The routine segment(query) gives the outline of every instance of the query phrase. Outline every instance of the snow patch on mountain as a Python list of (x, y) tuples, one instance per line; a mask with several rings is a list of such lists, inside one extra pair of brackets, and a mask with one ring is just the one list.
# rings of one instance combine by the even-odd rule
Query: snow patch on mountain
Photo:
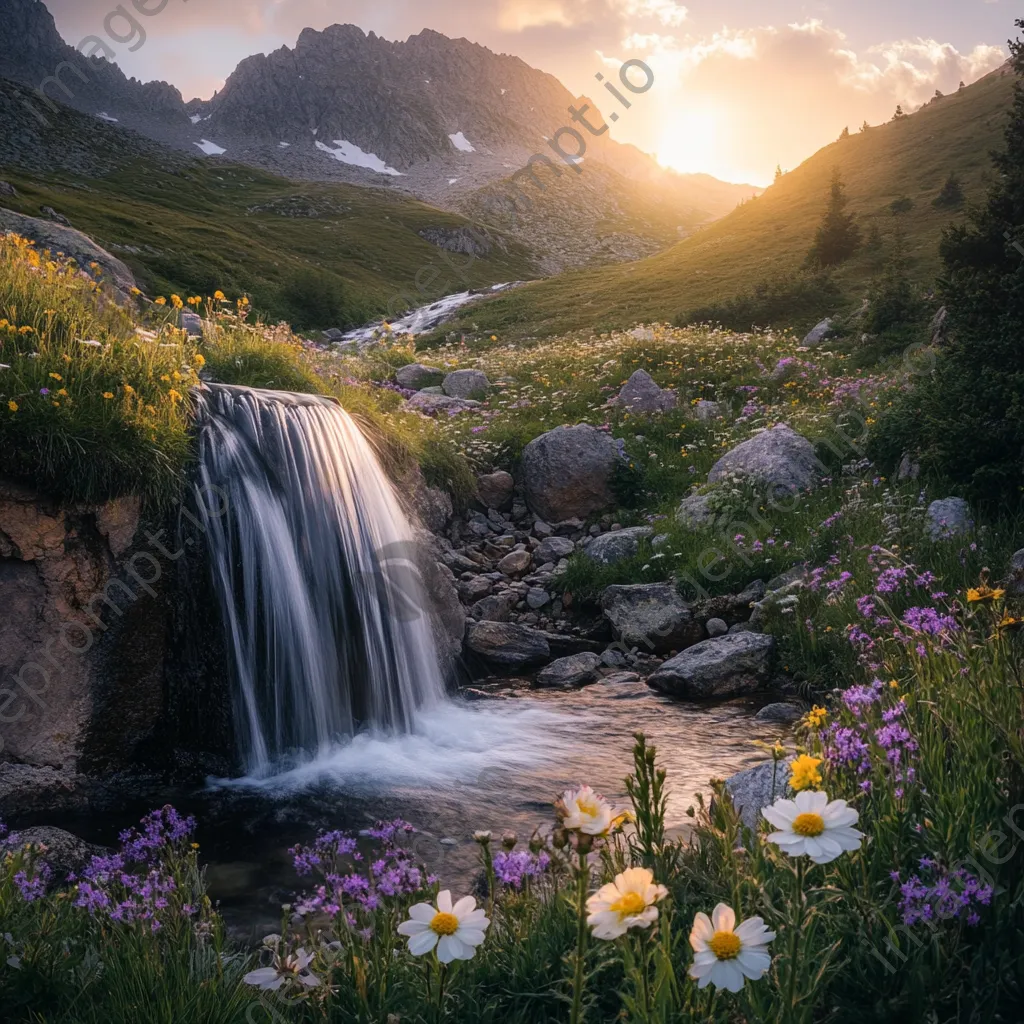
[(329, 154), (340, 162), (365, 168), (381, 174), (396, 176), (403, 176), (401, 172), (389, 166), (375, 154), (366, 152), (356, 145), (345, 140), (334, 140), (335, 149), (317, 140), (316, 147), (320, 150)]
[(474, 146), (469, 141), (462, 131), (454, 134), (449, 134), (449, 138), (455, 148), (463, 152), (471, 153), (476, 151)]
[(208, 140), (204, 139), (193, 144), (201, 149), (203, 153), (209, 156), (216, 155), (221, 155), (225, 153), (226, 149)]
[(113, 117), (105, 112), (99, 112), (96, 116), (101, 119), (107, 122), (112, 123), (118, 123), (118, 118)]

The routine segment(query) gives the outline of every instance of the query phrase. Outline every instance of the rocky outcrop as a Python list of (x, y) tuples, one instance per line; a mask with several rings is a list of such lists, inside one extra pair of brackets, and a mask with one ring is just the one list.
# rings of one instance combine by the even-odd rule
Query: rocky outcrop
[(615, 637), (628, 647), (637, 647), (642, 651), (662, 654), (691, 647), (704, 639), (704, 628), (694, 618), (691, 608), (682, 598), (673, 584), (663, 583), (608, 587), (601, 595), (600, 602), (603, 613), (610, 623)]
[(770, 677), (776, 642), (773, 636), (749, 632), (741, 632), (703, 641), (664, 663), (647, 681), (650, 687), (674, 696), (695, 699), (735, 697), (755, 692), (766, 685)]
[(450, 397), (458, 399), (482, 400), (486, 398), (490, 388), (490, 384), (486, 375), (481, 371), (472, 369), (456, 370), (445, 377), (442, 384), (443, 392)]
[(651, 527), (633, 527), (598, 535), (585, 549), (587, 557), (603, 565), (612, 565), (636, 556), (639, 552), (642, 543), (652, 537), (654, 532)]
[(970, 506), (964, 499), (953, 497), (932, 501), (927, 510), (928, 532), (932, 540), (940, 540), (961, 536), (969, 532), (973, 525)]
[(96, 263), (103, 273), (97, 278), (111, 287), (120, 299), (126, 300), (136, 284), (133, 274), (123, 262), (98, 245), (83, 233), (50, 220), (25, 216), (0, 207), (0, 232), (11, 232), (32, 240), (41, 248), (73, 258), (84, 272), (91, 273), (89, 264)]
[(93, 857), (102, 855), (107, 851), (102, 847), (88, 842), (71, 833), (59, 828), (48, 826), (39, 826), (18, 831), (18, 838), (21, 843), (31, 845), (42, 860), (48, 864), (53, 872), (53, 882), (62, 882), (71, 872), (80, 873), (83, 868), (87, 866)]
[(446, 375), (444, 370), (417, 363), (412, 363), (395, 370), (395, 381), (403, 388), (414, 391), (420, 391), (428, 387), (440, 386)]
[(744, 825), (753, 830), (759, 828), (760, 811), (780, 798), (789, 798), (793, 795), (788, 786), (791, 773), (789, 765), (784, 761), (777, 762), (769, 761), (731, 776), (725, 784), (731, 800)]
[(706, 529), (713, 526), (715, 518), (708, 495), (693, 494), (682, 500), (676, 514), (676, 519), (682, 525), (691, 529)]
[(577, 517), (584, 518), (613, 504), (612, 479), (618, 456), (615, 444), (607, 434), (588, 425), (559, 427), (532, 440), (523, 451), (520, 471), (525, 498), (531, 510), (544, 519), (555, 522)]
[(601, 659), (597, 654), (586, 652), (579, 654), (557, 659), (540, 671), (536, 679), (536, 687), (543, 688), (571, 689), (597, 681), (597, 671), (601, 664)]
[[(160, 597), (161, 579), (172, 571), (173, 558), (161, 533), (140, 531), (139, 500), (126, 498), (100, 505), (57, 506), (22, 486), (0, 482), (0, 605), (4, 610), (0, 633), (0, 756), (27, 769), (53, 769), (66, 778), (92, 765), (127, 764), (149, 739), (164, 709), (163, 670), (168, 633), (167, 610)], [(31, 780), (23, 777), (16, 785), (31, 790)]]
[(803, 339), (802, 345), (809, 348), (818, 346), (824, 342), (828, 336), (833, 326), (833, 319), (827, 318), (817, 324)]
[(454, 398), (443, 394), (431, 394), (421, 391), (408, 400), (408, 407), (429, 415), (442, 414), (453, 415), (474, 410), (480, 407), (481, 403), (477, 401)]
[(429, 227), (418, 230), (418, 234), (425, 240), (445, 251), (467, 255), (480, 256), (488, 255), (493, 250), (493, 245), (487, 236), (466, 227), (456, 228), (447, 228)]
[(511, 509), (515, 488), (513, 476), (505, 471), (497, 471), (490, 474), (484, 474), (477, 477), (477, 496), (482, 505), (487, 508), (499, 511), (507, 511)]
[(469, 624), (466, 636), (466, 645), (470, 650), (484, 658), (490, 664), (501, 669), (516, 670), (543, 665), (551, 659), (551, 649), (547, 640), (541, 632), (524, 625), (486, 621)]
[(641, 415), (669, 411), (677, 406), (677, 397), (674, 392), (661, 388), (645, 370), (638, 368), (623, 386), (618, 395), (608, 403), (622, 407), (631, 413)]
[(785, 424), (781, 424), (762, 432), (737, 446), (716, 462), (708, 476), (708, 482), (713, 484), (734, 476), (748, 481), (756, 486), (764, 488), (770, 495), (793, 493), (810, 489), (820, 480), (822, 467), (810, 442)]

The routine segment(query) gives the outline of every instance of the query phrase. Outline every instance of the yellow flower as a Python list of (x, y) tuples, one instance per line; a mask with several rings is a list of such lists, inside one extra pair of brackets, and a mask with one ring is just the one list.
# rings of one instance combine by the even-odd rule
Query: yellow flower
[(168, 396), (173, 403), (177, 403), (177, 402), (182, 400), (182, 395), (177, 391), (173, 389), (168, 391)]
[(982, 583), (978, 588), (972, 588), (967, 591), (967, 600), (972, 603), (977, 602), (985, 602), (1000, 600), (1005, 594), (1005, 589), (993, 589)]
[(159, 296), (154, 300), (154, 304), (158, 306), (162, 306), (166, 305), (167, 299), (163, 296)]
[(811, 729), (821, 728), (827, 718), (828, 713), (826, 709), (820, 706), (815, 705), (805, 716), (801, 724), (806, 728)]
[(171, 379), (169, 375), (165, 374), (164, 374), (159, 378), (163, 382), (170, 383)]
[(153, 405), (148, 405), (144, 408), (146, 412), (151, 415), (156, 415), (157, 410)]
[(175, 309), (181, 309), (184, 304), (181, 298), (175, 294), (171, 294), (171, 303)]
[(821, 763), (821, 759), (814, 758), (808, 755), (801, 755), (794, 760), (791, 765), (791, 777), (789, 785), (796, 792), (815, 787), (821, 784), (822, 778), (818, 768)]
[(69, 392), (64, 388), (62, 388), (57, 391), (58, 396), (67, 397)]
[(205, 357), (202, 355), (197, 353), (194, 357), (194, 361), (197, 366), (201, 368), (205, 366), (206, 362)]
[(104, 392), (102, 396), (104, 399), (109, 400), (113, 399), (115, 397), (113, 393), (109, 392)]
[(53, 401), (52, 404), (55, 408), (59, 408), (60, 407), (60, 403), (56, 401)]
[(220, 290), (216, 290), (214, 293), (214, 299), (218, 301), (223, 302), (227, 301), (225, 294)]
[(24, 335), (34, 333), (34, 328), (30, 326), (23, 326), (19, 328), (18, 333)]
[(142, 294), (141, 290), (136, 287), (130, 288), (130, 293), (134, 296), (139, 296)]
[(11, 399), (8, 403), (8, 409), (12, 412), (17, 412), (19, 408), (17, 402)]
[(123, 388), (126, 394), (134, 394), (134, 389), (131, 385), (125, 384)]
[(62, 376), (59, 374), (51, 372), (49, 375), (50, 378), (59, 382), (62, 382), (63, 380)]

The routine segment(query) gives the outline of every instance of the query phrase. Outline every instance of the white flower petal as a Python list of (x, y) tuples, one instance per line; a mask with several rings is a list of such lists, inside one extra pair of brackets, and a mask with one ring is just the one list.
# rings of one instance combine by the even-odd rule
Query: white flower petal
[(469, 895), (463, 897), (455, 903), (452, 912), (455, 916), (461, 920), (467, 915), (471, 914), (476, 907), (476, 901), (473, 896)]
[(450, 890), (443, 890), (438, 893), (437, 900), (437, 906), (439, 912), (451, 914), (453, 908)]
[(710, 920), (706, 914), (702, 912), (698, 912), (695, 916), (693, 926), (690, 935), (690, 942), (692, 947), (696, 950), (706, 948), (707, 941), (713, 936), (715, 930)]
[(711, 917), (712, 924), (716, 932), (721, 931), (732, 932), (736, 922), (735, 914), (731, 907), (721, 902), (716, 905), (713, 911)]
[(398, 926), (397, 930), (399, 934), (409, 937), (420, 934), (425, 931), (429, 930), (429, 924), (422, 921), (412, 920), (408, 920), (403, 922)]
[(409, 952), (414, 956), (421, 956), (429, 952), (434, 949), (438, 942), (438, 935), (429, 928), (419, 934), (409, 938), (408, 945)]
[(419, 903), (410, 907), (408, 913), (410, 919), (428, 924), (437, 913), (436, 909), (429, 903)]

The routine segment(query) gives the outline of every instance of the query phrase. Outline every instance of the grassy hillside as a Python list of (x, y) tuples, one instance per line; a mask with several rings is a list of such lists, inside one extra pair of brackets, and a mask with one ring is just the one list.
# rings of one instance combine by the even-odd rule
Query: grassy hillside
[(942, 226), (960, 217), (960, 212), (931, 205), (950, 173), (959, 175), (969, 202), (981, 199), (991, 172), (989, 152), (1000, 145), (1014, 79), (996, 73), (901, 120), (858, 133), (824, 148), (760, 196), (672, 248), (639, 262), (575, 272), (525, 287), (472, 310), (453, 326), (460, 330), (500, 330), (542, 336), (589, 327), (603, 331), (636, 323), (670, 320), (684, 311), (739, 294), (765, 278), (794, 275), (803, 262), (822, 214), (833, 169), (839, 167), (847, 183), (850, 205), (866, 234), (875, 223), (883, 236), (881, 251), (864, 250), (837, 271), (836, 280), (852, 303), (860, 297), (884, 259), (893, 234), (892, 202), (907, 196), (914, 205), (902, 218), (907, 233), (911, 275), (922, 284), (930, 285), (938, 270), (937, 246)]
[[(63, 107), (52, 118), (52, 128), (44, 129), (17, 103), (18, 87), (0, 79), (0, 178), (16, 186), (18, 197), (2, 196), (3, 206), (34, 216), (42, 205), (51, 206), (130, 265), (151, 293), (210, 294), (216, 289), (249, 293), (259, 310), (294, 320), (301, 312), (311, 278), (323, 292), (341, 289), (342, 322), (310, 323), (318, 328), (363, 322), (384, 311), (398, 290), (416, 292), (414, 283), (422, 268), (436, 267), (436, 277), (426, 271), (419, 281), (432, 281), (422, 302), (449, 292), (534, 276), (534, 266), (526, 248), (513, 242), (478, 257), (448, 254), (418, 235), (422, 228), (458, 229), (470, 223), (462, 217), (386, 191), (339, 184), (294, 183), (254, 169), (217, 160), (183, 157), (130, 133)], [(451, 268), (466, 268), (461, 277)]]

